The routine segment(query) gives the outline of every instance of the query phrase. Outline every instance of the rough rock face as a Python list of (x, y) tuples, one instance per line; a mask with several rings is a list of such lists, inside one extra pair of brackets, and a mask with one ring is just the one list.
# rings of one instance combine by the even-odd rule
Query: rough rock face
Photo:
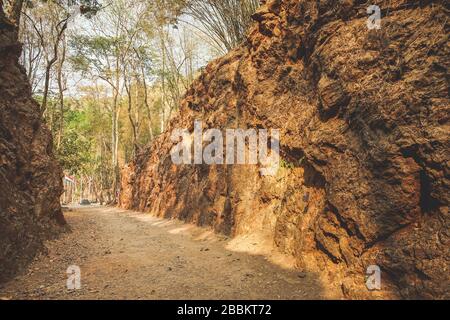
[[(267, 2), (254, 16), (255, 24), (248, 36), (247, 42), (224, 57), (211, 63), (187, 93), (178, 116), (172, 121), (169, 129), (123, 171), (121, 206), (211, 226), (216, 230), (233, 236), (256, 233), (264, 235), (281, 251), (296, 256), (300, 269), (321, 274), (325, 286), (338, 285), (346, 297), (361, 298), (387, 297), (394, 298), (449, 298), (449, 212), (450, 156), (448, 79), (449, 59), (449, 9), (445, 1), (316, 1), (275, 0)], [(276, 177), (261, 177), (257, 166), (204, 165), (178, 166), (172, 163), (170, 152), (174, 145), (170, 138), (173, 128), (187, 128), (193, 131), (194, 120), (202, 120), (205, 128), (277, 128), (281, 130), (281, 152), (284, 164)], [(369, 265), (379, 265), (382, 271), (382, 291), (369, 292), (365, 285), (366, 270)], [(369, 31), (367, 25), (367, 6), (378, 3), (382, 10), (382, 29)]]
[(63, 189), (62, 184), (62, 170), (54, 159), (52, 153), (51, 134), (45, 126), (40, 115), (39, 106), (31, 97), (31, 91), (24, 71), (18, 63), (21, 47), (14, 39), (15, 29), (5, 18), (0, 6), (0, 282), (6, 280), (13, 275), (15, 271), (29, 261), (41, 246), (43, 239), (55, 234), (65, 222), (61, 209), (59, 199)]

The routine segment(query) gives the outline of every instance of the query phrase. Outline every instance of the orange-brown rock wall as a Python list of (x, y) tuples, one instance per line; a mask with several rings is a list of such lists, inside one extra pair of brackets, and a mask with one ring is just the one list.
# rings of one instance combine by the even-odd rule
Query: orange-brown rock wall
[[(246, 42), (225, 56), (210, 63), (188, 92), (168, 130), (123, 171), (120, 203), (122, 207), (149, 212), (159, 216), (177, 218), (213, 227), (216, 231), (231, 235), (258, 233), (270, 240), (281, 251), (294, 255), (300, 268), (321, 273), (328, 284), (338, 286), (346, 296), (360, 298), (383, 297), (426, 298), (448, 298), (449, 224), (449, 116), (448, 79), (449, 58), (448, 35), (448, 6), (445, 1), (336, 1), (309, 1), (269, 0), (254, 16), (255, 24), (250, 31)], [(170, 138), (173, 129), (188, 128), (192, 132), (195, 120), (201, 120), (206, 128), (273, 128), (281, 130), (282, 167), (275, 177), (262, 177), (256, 165), (174, 165), (169, 152), (174, 145)], [(366, 268), (371, 265), (381, 266), (383, 283), (381, 292), (369, 292), (365, 286)], [(378, 3), (382, 10), (382, 30), (367, 30), (367, 6)]]
[(59, 200), (62, 193), (62, 170), (52, 155), (52, 145), (51, 134), (46, 127), (40, 114), (39, 105), (31, 98), (31, 90), (24, 70), (17, 61), (21, 51), (21, 46), (16, 40), (16, 30), (6, 19), (0, 6), (0, 282), (9, 279), (19, 268), (27, 263), (42, 246), (43, 240), (56, 234), (65, 223)]

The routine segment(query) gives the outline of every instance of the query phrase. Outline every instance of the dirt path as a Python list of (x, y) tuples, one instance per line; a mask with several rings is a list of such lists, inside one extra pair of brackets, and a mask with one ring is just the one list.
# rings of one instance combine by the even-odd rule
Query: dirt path
[[(195, 227), (176, 221), (161, 220), (144, 214), (103, 207), (77, 208), (65, 214), (73, 231), (47, 243), (48, 252), (38, 256), (24, 273), (0, 288), (0, 298), (7, 299), (312, 299), (323, 298), (320, 282), (311, 275), (283, 268), (269, 262), (265, 257), (238, 252), (234, 252), (227, 248), (230, 241), (205, 229)], [(66, 271), (71, 264), (81, 267), (81, 290), (69, 291), (66, 287), (67, 276)]]

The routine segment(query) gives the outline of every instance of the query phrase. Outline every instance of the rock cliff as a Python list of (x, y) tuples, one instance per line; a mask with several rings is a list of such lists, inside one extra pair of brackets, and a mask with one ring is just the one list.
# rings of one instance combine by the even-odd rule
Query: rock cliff
[(42, 245), (43, 240), (55, 234), (60, 230), (60, 226), (65, 224), (60, 205), (59, 199), (63, 189), (62, 184), (62, 171), (52, 155), (51, 134), (43, 123), (38, 104), (31, 98), (31, 91), (24, 69), (18, 64), (18, 58), (21, 52), (21, 45), (15, 40), (16, 30), (6, 19), (0, 5), (0, 282), (8, 279), (22, 266), (28, 262)]
[[(322, 1), (268, 0), (253, 17), (255, 23), (243, 44), (225, 56), (210, 63), (188, 92), (168, 130), (122, 171), (121, 206), (212, 227), (217, 231), (233, 236), (257, 233), (270, 241), (279, 251), (295, 256), (299, 269), (320, 273), (325, 286), (337, 286), (347, 298), (449, 298), (449, 171), (450, 159), (448, 78), (449, 60), (449, 7), (445, 1)], [(187, 128), (192, 132), (195, 120), (201, 120), (206, 128), (280, 128), (282, 165), (276, 176), (261, 176), (257, 165), (174, 165), (169, 152), (174, 146), (170, 136), (174, 129)], [(378, 265), (382, 272), (382, 291), (369, 292), (365, 285), (366, 269), (371, 265)], [(368, 30), (368, 5), (379, 5), (382, 10), (381, 30)]]

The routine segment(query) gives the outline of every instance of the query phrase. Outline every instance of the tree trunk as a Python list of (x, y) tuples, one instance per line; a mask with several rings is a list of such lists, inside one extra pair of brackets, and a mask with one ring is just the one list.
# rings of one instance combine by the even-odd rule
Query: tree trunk
[(53, 47), (53, 58), (47, 62), (46, 70), (45, 75), (44, 91), (43, 95), (43, 99), (41, 107), (41, 115), (43, 115), (46, 110), (47, 106), (48, 95), (50, 82), (50, 74), (52, 66), (56, 63), (58, 59), (58, 55), (59, 45), (62, 37), (68, 25), (68, 18), (64, 19), (66, 20), (61, 21), (58, 25), (62, 24), (61, 30), (58, 31), (57, 39), (56, 40)]
[(58, 66), (58, 84), (59, 96), (60, 116), (59, 129), (58, 133), (57, 146), (58, 150), (60, 147), (62, 138), (64, 130), (64, 92), (65, 90), (63, 82), (63, 67), (66, 57), (66, 45), (65, 40), (64, 38), (60, 62)]
[(148, 121), (149, 132), (150, 136), (150, 140), (153, 141), (154, 137), (152, 125), (152, 118), (150, 106), (148, 100), (148, 94), (147, 83), (145, 77), (145, 73), (144, 68), (145, 67), (141, 66), (141, 70), (143, 82), (144, 96), (144, 103), (146, 107), (147, 111)]
[(130, 123), (132, 127), (133, 139), (133, 158), (137, 155), (139, 148), (137, 142), (137, 127), (135, 121), (133, 120), (132, 109), (132, 101), (131, 84), (128, 79), (125, 79), (124, 83), (127, 94), (128, 102), (128, 116)]
[(119, 76), (120, 76), (118, 65), (116, 65), (116, 81), (114, 90), (114, 94), (112, 116), (112, 156), (113, 164), (112, 162), (113, 170), (113, 201), (116, 202), (117, 200), (117, 193), (120, 176), (119, 167), (118, 155), (119, 135), (119, 117), (120, 113), (118, 101), (119, 93), (120, 80)]
[(162, 60), (162, 80), (161, 78), (162, 86), (162, 96), (161, 117), (161, 133), (164, 132), (165, 128), (165, 103), (166, 99), (165, 76), (166, 60), (165, 45), (164, 36), (165, 38), (164, 29), (162, 26), (161, 35)]

